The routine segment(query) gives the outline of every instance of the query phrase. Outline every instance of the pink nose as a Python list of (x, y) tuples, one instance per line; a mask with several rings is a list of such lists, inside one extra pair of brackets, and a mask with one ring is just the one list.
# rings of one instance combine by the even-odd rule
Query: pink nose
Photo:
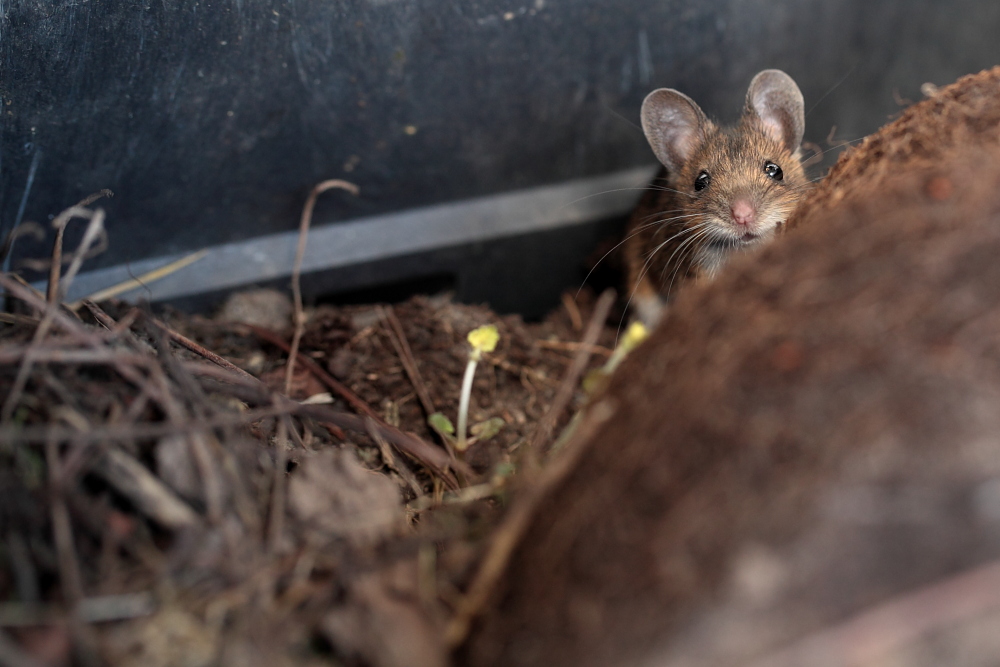
[(739, 199), (731, 204), (731, 215), (734, 222), (740, 226), (751, 226), (755, 220), (755, 210), (752, 204), (748, 201), (744, 199)]

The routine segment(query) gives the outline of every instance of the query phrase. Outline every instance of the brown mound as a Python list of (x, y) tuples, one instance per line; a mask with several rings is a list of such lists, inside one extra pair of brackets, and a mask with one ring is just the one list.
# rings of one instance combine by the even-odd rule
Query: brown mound
[(997, 103), (997, 96), (1000, 91), (1000, 66), (963, 77), (956, 82), (935, 92), (928, 98), (906, 109), (898, 119), (867, 138), (859, 145), (846, 150), (822, 182), (798, 208), (788, 221), (789, 228), (793, 228), (814, 213), (828, 210), (849, 194), (863, 192), (876, 192), (895, 177), (901, 169), (933, 167), (956, 147), (978, 145), (985, 148), (1000, 143), (1000, 107)]
[[(988, 638), (998, 636), (998, 616), (955, 611), (954, 596), (925, 594), (922, 605), (897, 604), (895, 623), (875, 625), (859, 612), (999, 557), (1000, 419), (1000, 261), (1000, 156), (990, 149), (1000, 134), (1000, 68), (961, 81), (920, 104), (846, 156), (797, 218), (810, 220), (782, 242), (733, 264), (716, 282), (687, 291), (649, 343), (628, 358), (591, 414), (592, 435), (576, 444), (579, 462), (539, 503), (486, 613), (459, 657), (467, 665), (748, 664), (816, 664), (818, 645), (825, 664), (993, 664)], [(979, 634), (957, 622), (977, 618)], [(789, 645), (806, 653), (773, 653)], [(1000, 598), (979, 608), (996, 612)], [(860, 621), (826, 630), (844, 618)], [(825, 640), (794, 645), (807, 635)], [(870, 640), (857, 655), (859, 635)]]

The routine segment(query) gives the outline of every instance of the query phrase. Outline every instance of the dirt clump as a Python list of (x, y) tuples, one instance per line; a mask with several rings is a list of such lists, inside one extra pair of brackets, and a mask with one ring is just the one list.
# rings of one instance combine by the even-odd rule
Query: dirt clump
[(569, 446), (578, 461), (546, 490), (494, 591), (491, 603), (460, 653), (461, 665), (759, 665), (994, 664), (999, 626), (996, 590), (1000, 541), (995, 499), (1000, 477), (1000, 290), (1000, 157), (994, 147), (1000, 115), (1000, 70), (992, 70), (945, 88), (846, 155), (799, 216), (798, 228), (759, 254), (736, 261), (712, 283), (685, 291), (654, 336), (627, 360), (592, 408), (592, 433)]
[[(866, 192), (876, 193), (891, 182), (902, 170), (933, 169), (957, 148), (962, 150), (977, 145), (986, 150), (1000, 146), (1000, 107), (997, 103), (997, 91), (1000, 87), (1000, 65), (988, 70), (963, 77), (953, 84), (940, 88), (931, 87), (925, 90), (929, 97), (905, 109), (899, 118), (853, 147), (847, 149), (816, 188), (802, 203), (788, 220), (788, 227), (793, 228), (805, 222), (810, 216), (821, 214), (851, 195)], [(938, 189), (938, 196), (946, 193)]]

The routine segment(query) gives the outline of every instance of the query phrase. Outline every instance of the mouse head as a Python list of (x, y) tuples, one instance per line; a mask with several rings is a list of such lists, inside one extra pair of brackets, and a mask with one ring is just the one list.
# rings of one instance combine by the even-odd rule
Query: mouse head
[(799, 147), (804, 133), (804, 106), (801, 91), (788, 75), (778, 70), (765, 70), (756, 75), (750, 85), (741, 119), (733, 129), (721, 129), (711, 122), (691, 98), (673, 89), (659, 89), (649, 94), (643, 103), (641, 117), (643, 130), (656, 156), (668, 169), (671, 186), (678, 191), (678, 206), (687, 214), (686, 227), (700, 226), (701, 238), (723, 251), (769, 238), (790, 214), (807, 182), (799, 157)]

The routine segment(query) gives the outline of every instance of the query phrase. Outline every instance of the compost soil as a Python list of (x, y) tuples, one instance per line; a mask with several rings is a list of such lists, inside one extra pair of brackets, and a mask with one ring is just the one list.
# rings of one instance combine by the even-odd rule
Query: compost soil
[(1000, 530), (973, 499), (1000, 476), (995, 400), (1000, 382), (996, 372), (1000, 195), (1000, 67), (941, 88), (845, 155), (795, 214), (789, 234), (757, 255), (736, 260), (715, 282), (685, 290), (647, 344), (632, 353), (588, 415), (593, 427), (578, 444), (576, 464), (554, 480), (536, 506), (461, 656), (468, 665), (761, 665), (995, 665), (998, 597), (955, 612), (988, 586), (1000, 556)]
[[(279, 295), (243, 295), (216, 319), (136, 309), (124, 304), (83, 305), (77, 317), (3, 274), (11, 304), (0, 331), (0, 384), (5, 402), (0, 426), (0, 661), (20, 665), (355, 665), (431, 667), (453, 663), (452, 649), (474, 631), (458, 659), (473, 664), (516, 664), (527, 655), (566, 665), (589, 648), (605, 658), (636, 632), (648, 632), (659, 603), (647, 605), (648, 563), (627, 556), (648, 546), (648, 532), (634, 514), (659, 516), (666, 496), (653, 494), (637, 504), (616, 504), (623, 486), (660, 483), (658, 456), (584, 458), (597, 431), (607, 434), (605, 449), (629, 445), (600, 427), (608, 414), (590, 412), (569, 423), (589, 399), (576, 380), (560, 404), (571, 368), (587, 352), (590, 371), (604, 364), (618, 337), (620, 312), (602, 324), (595, 346), (580, 346), (597, 300), (585, 291), (538, 324), (430, 295), (395, 304), (310, 309), (290, 389), (284, 398), (291, 306)], [(878, 134), (849, 150), (789, 224), (796, 231), (824, 225), (825, 213), (885, 190), (879, 211), (904, 203), (955, 205), (954, 193), (973, 170), (922, 172), (898, 188), (899, 173), (950, 164), (968, 143), (995, 150), (998, 138), (1000, 68), (936, 91)], [(674, 584), (684, 600), (711, 599), (739, 534), (706, 500), (707, 534), (681, 527), (704, 571), (682, 558)], [(444, 437), (428, 425), (428, 415), (438, 411), (454, 423), (469, 352), (466, 334), (485, 323), (497, 326), (501, 339), (476, 370), (469, 421), (481, 435), (464, 456), (453, 459)], [(727, 318), (722, 288), (697, 287), (679, 301), (658, 349), (712, 339), (712, 317)], [(659, 357), (641, 348), (608, 391), (633, 403), (634, 424), (617, 422), (624, 433), (663, 427), (644, 419), (641, 405), (657, 416), (662, 406), (649, 390)], [(803, 350), (785, 345), (758, 374), (793, 372), (803, 364)], [(753, 498), (765, 522), (781, 524), (781, 506), (736, 483), (725, 496)], [(535, 631), (527, 652), (505, 653), (526, 630)], [(554, 406), (557, 413), (550, 435), (539, 428)], [(753, 276), (749, 257), (731, 275)], [(569, 625), (563, 601), (576, 600)], [(609, 608), (626, 610), (610, 623)], [(710, 455), (694, 451), (691, 466)], [(602, 606), (605, 594), (621, 605)], [(773, 294), (785, 288), (777, 275)]]
[[(607, 362), (618, 327), (602, 325), (595, 345), (578, 343), (595, 307), (590, 291), (565, 296), (564, 305), (541, 322), (526, 323), (516, 316), (499, 316), (485, 307), (456, 304), (446, 295), (413, 298), (403, 304), (309, 308), (289, 394), (303, 412), (295, 416), (275, 403), (284, 391), (291, 306), (288, 296), (262, 290), (234, 295), (216, 319), (170, 311), (153, 314), (121, 303), (87, 304), (77, 321), (65, 310), (55, 318), (51, 336), (36, 340), (45, 300), (21, 286), (20, 314), (7, 316), (0, 341), (5, 396), (10, 396), (20, 370), (28, 367), (25, 383), (3, 430), (2, 509), (5, 566), (0, 575), (0, 648), (24, 663), (141, 665), (296, 664), (444, 665), (448, 654), (441, 637), (492, 531), (501, 518), (528, 443), (584, 347), (592, 370)], [(497, 327), (500, 342), (476, 367), (469, 411), (471, 446), (449, 470), (444, 437), (428, 427), (428, 415), (439, 412), (456, 423), (460, 389), (471, 351), (466, 335), (483, 324)], [(557, 432), (587, 397), (577, 383), (555, 422)], [(206, 362), (215, 353), (248, 374), (242, 376)], [(365, 418), (338, 422), (347, 411), (361, 412)], [(427, 449), (435, 465), (422, 465)]]

